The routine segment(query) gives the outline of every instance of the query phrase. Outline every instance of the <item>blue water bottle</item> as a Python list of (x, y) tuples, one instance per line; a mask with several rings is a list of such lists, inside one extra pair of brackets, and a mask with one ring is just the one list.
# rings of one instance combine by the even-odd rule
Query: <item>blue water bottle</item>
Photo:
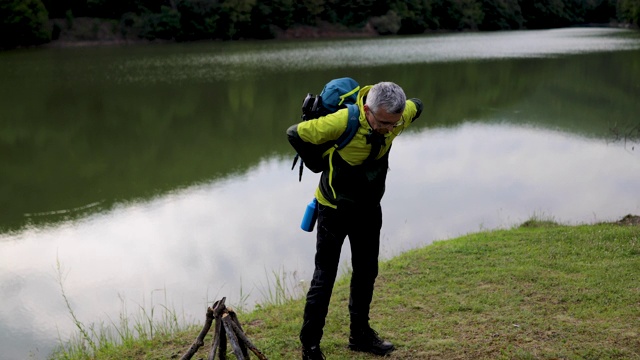
[(318, 206), (316, 198), (312, 198), (314, 199), (307, 205), (302, 221), (301, 225), (301, 229), (308, 232), (312, 232), (314, 228), (315, 223), (317, 219)]

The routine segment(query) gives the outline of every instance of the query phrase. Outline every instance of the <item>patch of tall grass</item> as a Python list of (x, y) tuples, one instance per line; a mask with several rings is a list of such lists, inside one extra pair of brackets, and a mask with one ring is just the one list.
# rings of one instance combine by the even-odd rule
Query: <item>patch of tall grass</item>
[(276, 271), (274, 270), (269, 274), (265, 268), (265, 277), (267, 282), (265, 286), (261, 287), (260, 292), (262, 301), (255, 306), (259, 308), (265, 305), (273, 305), (278, 306), (283, 305), (293, 300), (298, 299), (304, 295), (308, 289), (308, 284), (303, 280), (299, 279), (296, 271), (289, 273), (282, 269)]
[[(65, 290), (64, 283), (66, 276), (63, 266), (57, 258), (56, 263), (56, 279), (60, 288), (61, 294), (76, 331), (70, 338), (64, 340), (59, 332), (58, 335), (59, 344), (49, 358), (53, 360), (74, 360), (95, 358), (97, 354), (106, 353), (117, 347), (126, 347), (134, 343), (152, 339), (158, 336), (165, 336), (189, 329), (195, 325), (195, 321), (187, 321), (184, 314), (179, 314), (168, 302), (165, 289), (157, 289), (152, 291), (149, 303), (144, 299), (138, 304), (135, 312), (129, 312), (126, 299), (120, 294), (121, 309), (117, 320), (108, 317), (108, 322), (103, 322), (86, 324), (81, 321), (76, 314)], [(153, 292), (162, 292), (164, 296), (164, 303), (154, 305)]]
[[(117, 319), (108, 318), (108, 322), (85, 324), (77, 316), (64, 288), (65, 272), (61, 263), (56, 260), (57, 281), (68, 312), (76, 328), (76, 332), (68, 339), (63, 339), (61, 334), (58, 334), (58, 345), (50, 357), (51, 360), (71, 360), (90, 359), (106, 354), (119, 347), (134, 347), (145, 341), (151, 341), (159, 337), (169, 337), (173, 334), (186, 331), (197, 327), (198, 320), (188, 321), (184, 314), (179, 314), (168, 302), (165, 288), (153, 290), (148, 305), (146, 300), (136, 306), (133, 312), (129, 310), (126, 299), (119, 294), (121, 309)], [(256, 308), (282, 305), (301, 297), (306, 293), (308, 286), (304, 281), (298, 278), (297, 272), (288, 272), (283, 269), (269, 271), (265, 270), (266, 283), (258, 287), (261, 297), (260, 303), (254, 304)], [(246, 292), (241, 285), (238, 301), (231, 305), (236, 312), (241, 314), (253, 310), (249, 300), (252, 292)], [(164, 292), (164, 302), (159, 304), (153, 302), (153, 292)]]

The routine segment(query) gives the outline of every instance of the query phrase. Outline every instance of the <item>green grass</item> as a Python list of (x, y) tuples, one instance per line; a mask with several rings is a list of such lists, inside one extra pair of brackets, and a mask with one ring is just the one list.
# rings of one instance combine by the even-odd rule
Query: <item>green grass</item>
[[(59, 340), (60, 344), (49, 358), (70, 360), (75, 359), (90, 359), (98, 357), (130, 359), (135, 356), (121, 357), (122, 351), (129, 348), (137, 349), (149, 345), (153, 346), (159, 340), (172, 337), (176, 334), (188, 332), (196, 326), (187, 322), (173, 308), (166, 305), (166, 289), (159, 289), (152, 291), (151, 301), (148, 305), (144, 299), (142, 304), (138, 304), (135, 314), (130, 313), (127, 308), (125, 298), (119, 297), (123, 308), (117, 321), (110, 318), (107, 324), (103, 323), (86, 325), (77, 318), (64, 288), (65, 270), (58, 259), (56, 263), (57, 281), (68, 312), (76, 328), (76, 334), (67, 340)], [(163, 292), (165, 296), (164, 304), (153, 304), (153, 292)]]
[[(514, 229), (483, 232), (437, 243), (404, 253), (381, 264), (371, 314), (371, 324), (384, 337), (394, 342), (397, 348), (388, 358), (397, 359), (640, 359), (640, 227), (611, 224), (568, 226), (533, 219)], [(270, 359), (296, 359), (300, 357), (298, 337), (304, 303), (303, 299), (291, 299), (261, 306), (251, 312), (238, 314), (249, 339)], [(150, 339), (126, 342), (119, 346), (99, 346), (93, 356), (65, 358), (126, 359), (156, 359), (179, 358), (188, 348), (200, 331), (199, 324), (187, 330), (160, 334)], [(336, 284), (321, 346), (328, 359), (372, 359), (377, 357), (348, 351), (348, 276), (344, 276)], [(211, 342), (210, 336), (193, 359), (206, 358)]]

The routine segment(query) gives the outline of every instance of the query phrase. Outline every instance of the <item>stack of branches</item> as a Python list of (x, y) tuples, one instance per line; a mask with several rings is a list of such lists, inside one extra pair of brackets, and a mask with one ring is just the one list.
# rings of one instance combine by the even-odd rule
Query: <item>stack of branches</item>
[(226, 360), (227, 344), (227, 336), (232, 347), (233, 352), (238, 360), (249, 360), (249, 355), (248, 350), (250, 350), (261, 360), (267, 360), (267, 357), (258, 350), (251, 342), (244, 333), (236, 314), (232, 309), (225, 306), (226, 296), (221, 299), (214, 302), (213, 307), (208, 307), (206, 315), (206, 320), (202, 330), (188, 350), (181, 358), (181, 360), (190, 360), (200, 347), (204, 345), (204, 339), (211, 327), (215, 318), (215, 327), (213, 341), (211, 349), (209, 353), (208, 360), (213, 360), (218, 352), (219, 360)]

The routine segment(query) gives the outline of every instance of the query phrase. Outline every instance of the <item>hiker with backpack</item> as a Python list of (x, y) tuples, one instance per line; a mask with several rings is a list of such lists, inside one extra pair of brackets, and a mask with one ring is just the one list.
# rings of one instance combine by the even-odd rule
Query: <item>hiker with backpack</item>
[(341, 249), (344, 240), (348, 235), (352, 256), (351, 261), (352, 269), (349, 304), (350, 322), (349, 349), (384, 355), (394, 350), (394, 346), (388, 341), (382, 339), (369, 325), (369, 311), (378, 270), (378, 261), (382, 215), (380, 202), (384, 193), (389, 154), (393, 140), (419, 117), (424, 106), (419, 99), (407, 99), (402, 88), (395, 83), (385, 82), (360, 88), (355, 80), (341, 77), (327, 84), (310, 109), (306, 100), (303, 106), (303, 121), (290, 127), (287, 131), (289, 141), (308, 168), (315, 172), (321, 172), (320, 183), (315, 193), (317, 224), (317, 235), (314, 273), (307, 296), (300, 337), (303, 348), (302, 359), (324, 359), (320, 345), (332, 291), (337, 274)]

